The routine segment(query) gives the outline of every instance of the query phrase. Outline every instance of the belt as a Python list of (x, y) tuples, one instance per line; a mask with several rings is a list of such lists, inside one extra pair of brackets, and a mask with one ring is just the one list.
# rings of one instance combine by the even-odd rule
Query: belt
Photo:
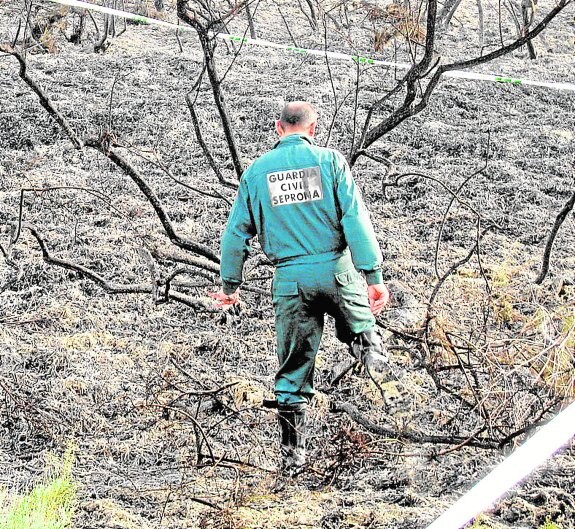
[(342, 250), (335, 250), (323, 253), (313, 254), (309, 254), (287, 258), (273, 263), (276, 268), (280, 268), (293, 265), (307, 264), (322, 263), (337, 259), (350, 254), (349, 247)]

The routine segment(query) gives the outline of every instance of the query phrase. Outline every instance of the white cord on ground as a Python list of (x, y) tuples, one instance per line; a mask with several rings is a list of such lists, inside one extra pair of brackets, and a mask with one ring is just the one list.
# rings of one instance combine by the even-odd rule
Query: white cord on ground
[(549, 458), (575, 435), (575, 401), (555, 417), (471, 489), (426, 529), (459, 529), (479, 514), (494, 504), (498, 499)]

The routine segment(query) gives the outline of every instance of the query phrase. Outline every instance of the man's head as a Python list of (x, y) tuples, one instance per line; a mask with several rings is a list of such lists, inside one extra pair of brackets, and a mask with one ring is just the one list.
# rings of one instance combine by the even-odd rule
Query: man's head
[(276, 131), (280, 137), (295, 134), (304, 134), (310, 137), (314, 136), (318, 118), (317, 113), (313, 107), (308, 102), (302, 101), (293, 101), (285, 105), (280, 115), (280, 119), (276, 121)]

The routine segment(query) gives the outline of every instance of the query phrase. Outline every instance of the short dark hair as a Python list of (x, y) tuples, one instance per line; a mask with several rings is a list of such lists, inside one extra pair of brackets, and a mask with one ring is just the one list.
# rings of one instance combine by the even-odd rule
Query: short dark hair
[(314, 122), (317, 121), (317, 113), (313, 107), (309, 103), (302, 101), (296, 101), (285, 104), (280, 116), (280, 121), (284, 124), (292, 126), (300, 125), (305, 126)]

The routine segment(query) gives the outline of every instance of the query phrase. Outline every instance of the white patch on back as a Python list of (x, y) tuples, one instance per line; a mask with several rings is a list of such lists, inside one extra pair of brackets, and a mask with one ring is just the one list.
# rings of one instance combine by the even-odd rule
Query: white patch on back
[(271, 203), (273, 207), (282, 205), (303, 203), (315, 201), (323, 199), (323, 193), (320, 167), (314, 167), (270, 173), (267, 174), (267, 180)]

